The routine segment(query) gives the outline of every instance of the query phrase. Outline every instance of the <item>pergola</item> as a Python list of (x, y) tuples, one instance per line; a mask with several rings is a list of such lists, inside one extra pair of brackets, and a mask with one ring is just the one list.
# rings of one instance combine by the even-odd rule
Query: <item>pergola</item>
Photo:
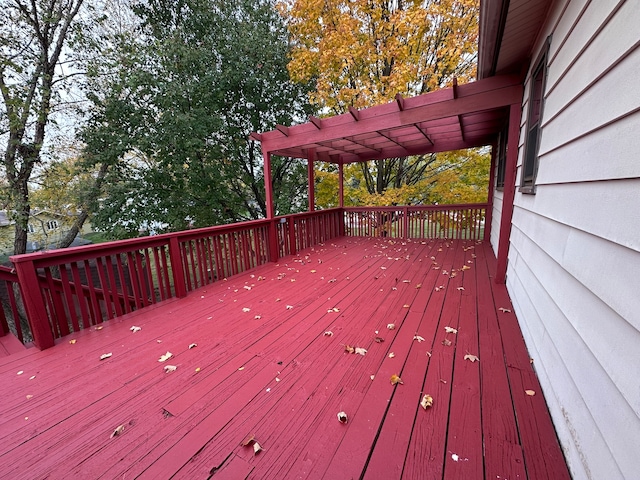
[[(344, 207), (343, 187), (344, 179), (343, 166), (350, 163), (487, 146), (494, 147), (500, 132), (509, 121), (504, 195), (496, 277), (496, 281), (503, 282), (506, 272), (506, 261), (512, 214), (523, 86), (519, 76), (497, 76), (462, 85), (457, 85), (407, 99), (397, 94), (394, 102), (359, 110), (350, 107), (348, 113), (327, 118), (311, 117), (307, 123), (288, 127), (279, 125), (272, 131), (251, 134), (251, 138), (260, 142), (264, 159), (265, 187), (268, 218), (273, 218), (274, 214), (271, 168), (271, 155), (277, 155), (308, 159), (309, 209), (314, 210), (314, 162), (319, 161), (337, 164), (339, 169), (339, 206)], [(489, 199), (491, 203), (493, 194), (493, 175), (496, 158), (493, 147)], [(485, 221), (490, 222), (491, 208)]]

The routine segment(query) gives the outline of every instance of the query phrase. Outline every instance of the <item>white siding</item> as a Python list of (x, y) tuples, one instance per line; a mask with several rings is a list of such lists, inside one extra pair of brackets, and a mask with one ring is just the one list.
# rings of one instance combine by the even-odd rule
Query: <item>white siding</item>
[[(638, 478), (640, 467), (640, 244), (640, 74), (640, 11), (638, 3), (610, 0), (563, 0), (554, 6), (540, 35), (532, 58), (538, 54), (546, 37), (552, 33), (535, 196), (516, 193), (507, 277), (507, 285), (574, 478), (605, 479)], [(491, 243), (496, 247), (502, 197), (496, 193)], [(526, 82), (523, 118), (527, 115), (528, 81)], [(522, 166), (522, 145), (518, 165), (518, 185)]]

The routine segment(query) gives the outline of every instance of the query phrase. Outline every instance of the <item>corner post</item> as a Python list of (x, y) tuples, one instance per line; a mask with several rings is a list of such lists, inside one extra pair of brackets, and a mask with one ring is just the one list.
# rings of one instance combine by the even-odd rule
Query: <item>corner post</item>
[(54, 346), (54, 335), (49, 320), (46, 307), (39, 283), (36, 267), (33, 261), (26, 259), (21, 261), (12, 257), (11, 260), (14, 264), (18, 278), (20, 290), (27, 318), (33, 337), (34, 344), (41, 350)]
[(503, 204), (501, 218), (501, 223), (499, 237), (495, 283), (503, 285), (506, 281), (506, 275), (508, 255), (514, 205), (516, 182), (516, 166), (518, 157), (520, 126), (522, 107), (520, 103), (513, 103), (510, 107), (507, 150), (505, 172), (505, 179), (503, 195)]
[(491, 149), (490, 174), (487, 199), (487, 206), (485, 214), (485, 224), (483, 238), (484, 241), (490, 241), (491, 230), (492, 226), (493, 201), (496, 177), (495, 173), (496, 167), (498, 147), (496, 143), (493, 143)]
[(169, 254), (172, 270), (175, 292), (177, 298), (182, 298), (186, 296), (187, 292), (185, 278), (186, 272), (185, 265), (183, 264), (179, 241), (177, 236), (172, 236), (169, 241)]
[(314, 149), (309, 149), (307, 153), (308, 187), (308, 211), (315, 211), (315, 182), (314, 173), (315, 151)]
[(338, 165), (339, 176), (338, 185), (338, 190), (340, 213), (340, 219), (338, 227), (338, 233), (340, 237), (345, 236), (345, 223), (344, 200), (344, 166), (341, 160)]
[(278, 222), (274, 217), (275, 211), (274, 207), (272, 178), (271, 167), (271, 154), (267, 151), (263, 151), (264, 167), (263, 165), (265, 188), (266, 217), (269, 221), (268, 232), (268, 242), (269, 260), (272, 262), (277, 262), (279, 258), (277, 223)]

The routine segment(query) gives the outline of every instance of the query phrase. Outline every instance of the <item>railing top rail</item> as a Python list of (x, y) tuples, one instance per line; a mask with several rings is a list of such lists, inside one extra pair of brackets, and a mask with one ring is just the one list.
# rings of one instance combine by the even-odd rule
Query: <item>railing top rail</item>
[(18, 281), (18, 277), (16, 272), (11, 268), (6, 266), (0, 265), (0, 280), (17, 281)]
[(476, 203), (472, 204), (450, 204), (428, 205), (409, 205), (387, 206), (362, 206), (344, 207), (344, 211), (351, 212), (365, 212), (373, 210), (380, 211), (397, 211), (406, 208), (413, 211), (420, 210), (462, 210), (472, 208), (487, 208), (490, 203)]

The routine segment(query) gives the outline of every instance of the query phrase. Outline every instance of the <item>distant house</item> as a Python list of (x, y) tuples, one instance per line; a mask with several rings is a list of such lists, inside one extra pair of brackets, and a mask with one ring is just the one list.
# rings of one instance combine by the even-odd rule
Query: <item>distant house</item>
[[(33, 210), (29, 218), (28, 227), (27, 252), (37, 251), (51, 248), (55, 248), (64, 237), (73, 221), (72, 215), (64, 215), (44, 210)], [(13, 249), (15, 230), (15, 223), (10, 217), (7, 211), (0, 211), (0, 254), (8, 254), (13, 253)], [(86, 221), (81, 231), (79, 236), (91, 232), (91, 225)]]
[[(496, 175), (491, 242), (495, 250), (508, 249), (506, 283), (573, 476), (577, 479), (638, 478), (640, 434), (640, 222), (640, 86), (640, 10), (638, 2), (566, 0), (547, 1), (515, 0), (482, 0), (478, 80), (504, 74), (522, 74), (524, 85), (517, 159), (509, 174), (503, 141)], [(512, 207), (512, 221), (500, 228), (503, 210)]]

